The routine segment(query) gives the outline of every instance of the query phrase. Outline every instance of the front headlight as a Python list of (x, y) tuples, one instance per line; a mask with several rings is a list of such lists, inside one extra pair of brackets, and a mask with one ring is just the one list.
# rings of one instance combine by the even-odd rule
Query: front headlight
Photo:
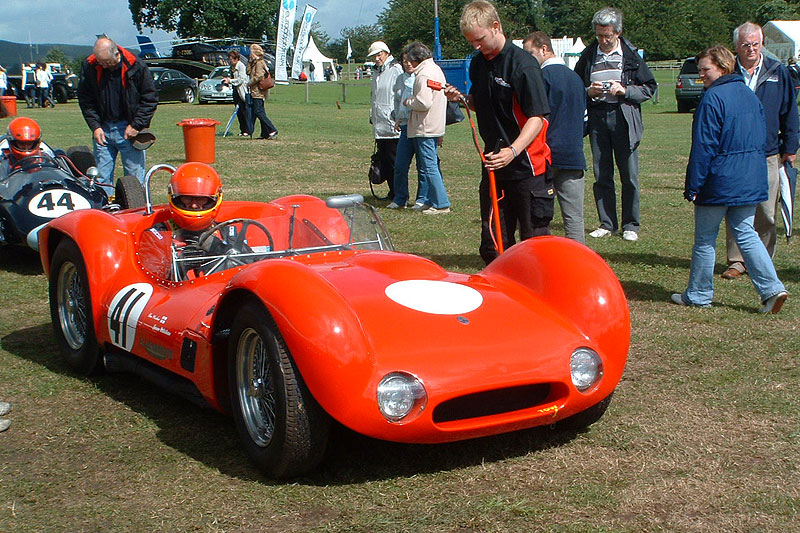
[(572, 382), (579, 391), (585, 391), (595, 384), (602, 377), (603, 373), (602, 362), (598, 354), (589, 348), (579, 348), (572, 353), (570, 361), (570, 370)]
[(382, 414), (389, 422), (399, 422), (410, 415), (420, 413), (425, 407), (428, 398), (423, 385), (414, 375), (398, 372), (387, 374), (377, 386), (377, 403)]

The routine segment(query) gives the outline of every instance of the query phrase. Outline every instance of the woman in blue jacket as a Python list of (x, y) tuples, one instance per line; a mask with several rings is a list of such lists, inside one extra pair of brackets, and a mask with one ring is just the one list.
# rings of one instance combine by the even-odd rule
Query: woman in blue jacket
[(745, 259), (751, 279), (763, 302), (762, 313), (778, 313), (788, 296), (785, 288), (778, 278), (772, 261), (753, 226), (756, 205), (767, 199), (767, 171), (764, 149), (766, 130), (763, 108), (758, 98), (744, 83), (743, 78), (734, 72), (735, 59), (731, 51), (720, 45), (703, 50), (696, 58), (700, 77), (705, 87), (705, 93), (694, 115), (691, 152), (686, 173), (684, 198), (695, 203), (695, 240), (693, 248), (688, 287), (683, 293), (672, 295), (672, 302), (682, 305), (709, 307), (713, 299), (713, 273), (716, 257), (715, 245), (722, 220), (726, 218)]

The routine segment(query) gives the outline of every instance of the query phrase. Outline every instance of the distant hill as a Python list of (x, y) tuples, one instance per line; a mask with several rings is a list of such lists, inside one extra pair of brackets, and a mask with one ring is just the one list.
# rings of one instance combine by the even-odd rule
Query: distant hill
[(92, 45), (46, 44), (33, 44), (31, 45), (0, 40), (0, 65), (4, 66), (11, 74), (19, 74), (19, 65), (24, 62), (26, 63), (43, 59), (52, 48), (59, 48), (65, 55), (68, 59), (73, 60), (85, 57), (92, 53)]

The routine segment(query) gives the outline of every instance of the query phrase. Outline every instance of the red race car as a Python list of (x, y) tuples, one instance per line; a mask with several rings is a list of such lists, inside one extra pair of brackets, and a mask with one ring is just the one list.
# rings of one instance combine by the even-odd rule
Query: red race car
[(572, 240), (543, 236), (516, 244), (478, 274), (449, 273), (426, 258), (396, 252), (377, 212), (357, 195), (333, 197), (325, 201), (301, 194), (268, 202), (228, 201), (221, 204), (214, 225), (180, 251), (174, 244), (151, 245), (160, 239), (153, 229), (171, 218), (170, 205), (152, 207), (147, 193), (147, 207), (111, 213), (97, 210), (76, 211), (53, 221), (40, 232), (40, 259), (49, 278), (51, 315), (59, 343), (72, 369), (87, 374), (100, 369), (134, 372), (188, 398), (233, 415), (247, 454), (269, 477), (291, 477), (310, 471), (321, 461), (332, 421), (372, 438), (411, 443), (439, 443), (473, 438), (557, 423), (581, 429), (601, 418), (625, 368), (630, 339), (630, 321), (626, 298), (614, 273), (596, 253)]

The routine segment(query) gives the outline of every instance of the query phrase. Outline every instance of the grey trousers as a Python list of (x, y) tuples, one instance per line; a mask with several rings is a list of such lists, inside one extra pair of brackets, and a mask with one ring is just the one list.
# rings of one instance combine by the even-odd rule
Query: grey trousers
[(584, 216), (583, 210), (585, 185), (584, 170), (578, 169), (563, 169), (555, 167), (551, 167), (555, 189), (562, 215), (565, 231), (565, 236), (585, 245)]
[(595, 178), (593, 189), (599, 219), (600, 227), (615, 232), (620, 230), (616, 210), (616, 195), (614, 177), (614, 162), (620, 173), (622, 210), (622, 229), (638, 232), (640, 227), (640, 198), (638, 178), (638, 150), (630, 148), (627, 123), (619, 106), (607, 105), (589, 109), (589, 134), (593, 160), (593, 167)]
[[(766, 158), (767, 163), (769, 196), (767, 200), (757, 205), (754, 223), (754, 227), (771, 258), (774, 257), (777, 237), (776, 224), (776, 216), (778, 203), (780, 155), (776, 154)], [(746, 271), (744, 260), (732, 232), (726, 223), (727, 264), (741, 273)]]

